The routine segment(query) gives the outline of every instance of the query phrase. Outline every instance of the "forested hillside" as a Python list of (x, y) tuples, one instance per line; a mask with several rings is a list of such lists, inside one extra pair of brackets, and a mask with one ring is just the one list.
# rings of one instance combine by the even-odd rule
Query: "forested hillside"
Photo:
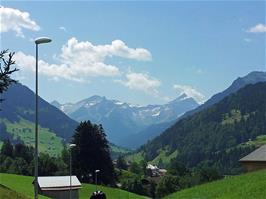
[(166, 151), (168, 155), (176, 152), (178, 160), (183, 162), (189, 167), (194, 167), (203, 164), (216, 167), (222, 174), (237, 173), (241, 172), (238, 162), (239, 158), (253, 150), (256, 145), (248, 143), (257, 143), (252, 141), (258, 139), (258, 136), (266, 134), (266, 83), (258, 83), (253, 85), (249, 85), (241, 89), (237, 92), (227, 97), (220, 102), (207, 109), (179, 121), (174, 125), (152, 141), (141, 148), (145, 157), (149, 160), (153, 160), (159, 155), (162, 150)]

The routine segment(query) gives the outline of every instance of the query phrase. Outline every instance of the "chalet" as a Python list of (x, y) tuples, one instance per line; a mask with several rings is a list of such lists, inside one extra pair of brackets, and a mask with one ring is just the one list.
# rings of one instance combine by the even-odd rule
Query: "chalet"
[(151, 176), (153, 177), (160, 176), (164, 176), (166, 174), (167, 170), (158, 168), (156, 165), (148, 164), (146, 168), (146, 169), (151, 171)]
[(266, 145), (264, 145), (249, 154), (246, 156), (240, 159), (239, 161), (242, 165), (248, 172), (253, 171), (255, 171), (261, 169), (266, 169)]
[(70, 198), (70, 193), (72, 199), (78, 199), (79, 197), (79, 189), (81, 188), (81, 184), (77, 177), (75, 176), (71, 176), (71, 187), (70, 184), (70, 176), (46, 176), (44, 177), (38, 177), (38, 179), (39, 191), (38, 189), (39, 194), (52, 198), (57, 199), (63, 199)]

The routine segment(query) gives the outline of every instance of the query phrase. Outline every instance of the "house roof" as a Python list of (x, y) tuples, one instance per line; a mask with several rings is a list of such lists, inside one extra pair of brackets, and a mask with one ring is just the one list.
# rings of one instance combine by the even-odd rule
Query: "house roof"
[(262, 146), (249, 154), (238, 161), (241, 161), (239, 162), (255, 161), (263, 161), (263, 162), (265, 161), (266, 163), (266, 145), (264, 145)]
[[(41, 190), (63, 190), (70, 189), (70, 176), (44, 176), (42, 177), (38, 177), (38, 183)], [(81, 188), (81, 184), (77, 177), (75, 176), (71, 176), (71, 189), (77, 189)]]
[(146, 169), (157, 170), (159, 168), (157, 166), (150, 164), (148, 164), (146, 168)]

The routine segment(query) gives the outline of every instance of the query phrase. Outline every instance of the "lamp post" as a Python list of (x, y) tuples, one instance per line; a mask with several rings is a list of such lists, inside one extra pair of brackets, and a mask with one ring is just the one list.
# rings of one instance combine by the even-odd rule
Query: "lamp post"
[(96, 190), (97, 192), (97, 173), (101, 171), (99, 170), (95, 170), (95, 178)]
[(35, 118), (35, 151), (34, 155), (35, 163), (35, 170), (34, 191), (34, 198), (37, 199), (38, 199), (38, 46), (39, 44), (43, 44), (48, 43), (52, 41), (50, 38), (45, 37), (41, 37), (36, 39), (35, 38), (36, 50), (36, 96), (36, 101), (35, 106), (36, 104), (35, 111), (36, 111)]
[(69, 145), (70, 149), (70, 160), (69, 164), (70, 168), (70, 199), (72, 198), (72, 148), (77, 146), (75, 145), (77, 144), (71, 144)]

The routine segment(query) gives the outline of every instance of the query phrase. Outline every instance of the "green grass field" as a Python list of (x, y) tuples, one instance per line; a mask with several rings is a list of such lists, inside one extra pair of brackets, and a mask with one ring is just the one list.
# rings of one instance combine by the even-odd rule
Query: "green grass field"
[(16, 192), (2, 185), (0, 185), (0, 198), (3, 199), (28, 199), (30, 198), (22, 194)]
[(151, 163), (157, 165), (158, 165), (160, 161), (164, 163), (165, 164), (169, 164), (171, 160), (172, 159), (176, 157), (177, 155), (177, 150), (170, 154), (169, 153), (168, 155), (166, 150), (161, 150), (158, 156), (149, 163)]
[[(33, 177), (27, 176), (23, 176), (11, 174), (8, 174), (0, 173), (0, 184), (4, 185), (10, 189), (15, 191), (19, 193), (22, 193), (32, 199), (34, 195), (32, 181), (33, 181)], [(106, 194), (108, 199), (143, 199), (146, 197), (127, 192), (123, 190), (101, 186), (96, 187), (98, 190), (102, 190)], [(82, 184), (82, 187), (80, 191), (80, 199), (88, 199), (92, 192), (96, 190), (95, 185), (87, 184)], [(48, 197), (41, 196), (38, 198), (42, 199), (46, 199)], [(23, 199), (25, 198), (20, 198)]]
[(163, 199), (266, 199), (266, 170), (261, 171), (253, 172), (238, 176), (230, 177), (225, 178), (225, 179), (214, 182), (201, 185), (172, 194)]
[[(11, 134), (15, 140), (18, 139), (22, 140), (25, 144), (30, 146), (34, 146), (35, 134), (34, 135), (35, 129), (34, 123), (31, 122), (23, 119), (21, 119), (17, 122), (12, 123), (5, 119), (1, 121), (5, 123), (7, 132)], [(52, 156), (56, 156), (61, 154), (61, 152), (63, 149), (62, 138), (58, 137), (54, 132), (47, 128), (43, 128), (39, 126), (39, 148), (40, 152), (47, 153)]]

